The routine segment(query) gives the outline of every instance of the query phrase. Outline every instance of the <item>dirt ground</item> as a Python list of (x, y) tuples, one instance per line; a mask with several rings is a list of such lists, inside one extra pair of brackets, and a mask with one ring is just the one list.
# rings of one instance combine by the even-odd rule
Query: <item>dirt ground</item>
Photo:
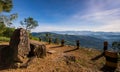
[[(39, 58), (35, 57), (29, 62), (29, 66), (27, 68), (23, 68), (11, 69), (11, 68), (0, 70), (0, 72), (113, 72), (108, 68), (107, 70), (104, 65), (105, 65), (105, 60), (104, 56), (101, 55), (102, 52), (99, 51), (91, 48), (88, 48), (90, 49), (81, 47), (79, 49), (75, 49), (77, 48), (73, 46), (65, 46), (61, 47), (60, 45), (56, 44), (48, 44), (44, 42), (32, 41), (35, 42), (42, 44), (45, 44), (47, 49), (47, 56), (44, 58)], [(0, 47), (2, 45), (8, 45), (8, 43), (0, 43)], [(115, 70), (118, 72), (120, 72), (119, 65), (118, 68)], [(48, 51), (53, 51), (53, 53), (48, 53)]]

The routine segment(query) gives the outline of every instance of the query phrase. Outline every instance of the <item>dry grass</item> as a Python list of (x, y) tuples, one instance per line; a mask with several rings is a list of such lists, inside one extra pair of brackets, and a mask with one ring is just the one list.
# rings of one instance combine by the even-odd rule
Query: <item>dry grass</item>
[[(41, 43), (46, 45), (47, 49), (47, 51), (51, 50), (55, 50), (56, 52), (53, 54), (51, 54), (47, 53), (47, 57), (43, 58), (44, 59), (40, 58), (36, 58), (36, 57), (30, 62), (28, 67), (26, 68), (10, 69), (3, 70), (1, 71), (0, 72), (102, 72), (102, 70), (99, 70), (104, 66), (105, 62), (105, 58), (103, 57), (100, 58), (95, 60), (90, 60), (101, 54), (101, 52), (97, 50), (84, 48), (81, 48), (77, 50), (73, 50), (76, 48), (72, 46), (68, 46), (60, 47), (59, 45), (51, 44), (50, 45), (46, 43), (42, 42), (39, 43), (41, 44)], [(65, 56), (75, 56), (76, 61), (72, 61), (66, 58)], [(36, 41), (35, 41), (33, 42), (38, 42)], [(119, 69), (118, 70), (119, 72)]]

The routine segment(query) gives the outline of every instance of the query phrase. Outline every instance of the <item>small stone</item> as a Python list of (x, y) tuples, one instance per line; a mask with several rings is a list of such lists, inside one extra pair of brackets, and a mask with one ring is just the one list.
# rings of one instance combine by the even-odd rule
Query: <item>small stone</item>
[(56, 53), (56, 51), (54, 50), (48, 50), (50, 51), (46, 51), (51, 54)]

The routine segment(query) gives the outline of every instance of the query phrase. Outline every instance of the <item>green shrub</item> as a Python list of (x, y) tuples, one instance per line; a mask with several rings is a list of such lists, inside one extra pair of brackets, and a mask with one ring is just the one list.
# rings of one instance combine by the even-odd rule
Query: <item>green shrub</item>
[(35, 37), (32, 36), (30, 39), (39, 41), (39, 38)]
[(6, 27), (5, 31), (3, 32), (3, 36), (7, 37), (11, 37), (15, 29), (16, 28), (12, 28)]
[(112, 49), (115, 51), (120, 53), (120, 42), (116, 42), (116, 41), (112, 43)]
[(0, 41), (7, 42), (11, 41), (10, 40), (10, 38), (4, 37), (0, 37)]

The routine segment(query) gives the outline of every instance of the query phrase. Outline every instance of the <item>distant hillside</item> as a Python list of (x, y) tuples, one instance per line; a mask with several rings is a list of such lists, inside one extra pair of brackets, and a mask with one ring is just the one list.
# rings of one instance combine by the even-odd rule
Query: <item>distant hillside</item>
[[(89, 36), (79, 35), (70, 35), (64, 34), (66, 35), (61, 34), (51, 33), (49, 31), (50, 37), (52, 37), (53, 40), (56, 38), (60, 39), (58, 40), (65, 39), (66, 43), (66, 45), (75, 45), (75, 41), (78, 40), (80, 40), (80, 45), (84, 47), (93, 48), (102, 49), (103, 48), (103, 44), (104, 40), (102, 39), (97, 38)], [(49, 33), (47, 32), (41, 32), (39, 33), (32, 33), (32, 35), (36, 37), (40, 37), (44, 42), (45, 40), (46, 33)]]
[(108, 41), (110, 46), (112, 42), (115, 41), (120, 41), (120, 32), (99, 32), (85, 31), (53, 31), (53, 33), (61, 34), (74, 35), (78, 35), (82, 36), (80, 35), (84, 36), (88, 36), (96, 38), (101, 39), (105, 41)]
[(120, 32), (99, 32), (87, 31), (52, 31), (52, 33), (62, 34), (75, 35), (120, 35)]

